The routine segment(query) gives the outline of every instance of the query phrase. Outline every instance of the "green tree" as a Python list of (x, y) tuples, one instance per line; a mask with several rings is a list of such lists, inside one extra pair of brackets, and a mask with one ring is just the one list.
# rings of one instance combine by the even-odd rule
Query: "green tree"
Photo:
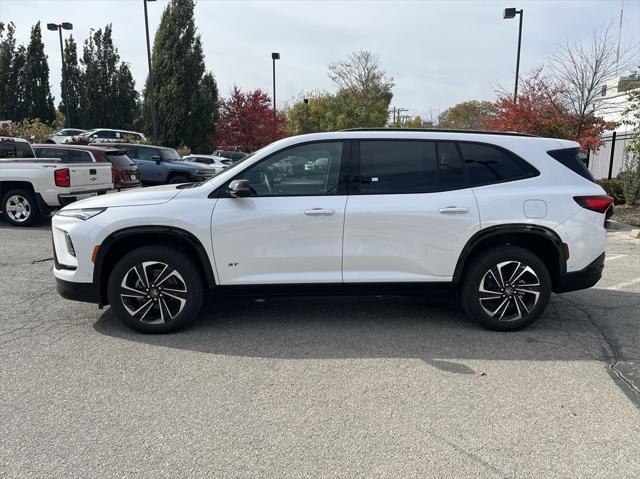
[(438, 117), (438, 127), (450, 129), (477, 130), (481, 129), (486, 120), (496, 115), (496, 108), (494, 103), (486, 101), (481, 101), (473, 100), (459, 103), (443, 111)]
[(92, 31), (90, 36), (84, 43), (81, 63), (82, 67), (79, 82), (79, 119), (80, 127), (88, 128), (107, 127), (132, 128), (137, 114), (138, 94), (135, 88), (135, 83), (128, 64), (121, 62), (117, 48), (113, 45), (112, 34), (112, 27), (109, 23), (105, 28)]
[(49, 68), (42, 41), (42, 35), (39, 21), (31, 30), (31, 35), (29, 44), (26, 51), (26, 63), (24, 69), (25, 81), (24, 100), (26, 104), (25, 107), (27, 116), (31, 118), (38, 118), (47, 123), (53, 122), (55, 118), (55, 112), (49, 82)]
[(16, 102), (16, 91), (15, 76), (12, 69), (14, 62), (16, 44), (14, 36), (15, 34), (15, 26), (12, 21), (7, 25), (0, 22), (0, 119), (13, 119), (13, 113)]
[[(67, 85), (66, 95), (69, 101), (69, 115), (68, 122), (69, 126), (77, 127), (80, 123), (79, 114), (79, 107), (82, 84), (82, 74), (78, 62), (77, 45), (72, 35), (69, 38), (64, 40), (64, 59), (66, 71)], [(61, 100), (57, 108), (67, 116), (66, 100), (65, 96), (61, 94)], [(64, 92), (64, 84), (61, 79), (61, 92)]]
[[(156, 99), (159, 143), (169, 146), (188, 145), (194, 152), (208, 148), (208, 137), (215, 133), (218, 103), (218, 91), (212, 74), (205, 75), (204, 55), (200, 36), (197, 32), (194, 21), (194, 0), (171, 0), (164, 11), (154, 41), (152, 59), (152, 65), (154, 76), (154, 91)], [(144, 99), (143, 122), (145, 132), (151, 132), (149, 82), (147, 78)]]

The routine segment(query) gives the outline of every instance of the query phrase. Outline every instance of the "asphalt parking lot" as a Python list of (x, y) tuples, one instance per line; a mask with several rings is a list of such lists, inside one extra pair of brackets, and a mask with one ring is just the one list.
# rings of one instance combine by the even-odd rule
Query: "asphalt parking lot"
[(610, 233), (604, 279), (590, 290), (554, 296), (546, 314), (530, 328), (516, 333), (493, 333), (480, 328), (455, 309), (417, 298), (386, 297), (354, 298), (236, 299), (214, 302), (190, 330), (167, 336), (143, 336), (129, 330), (112, 318), (109, 310), (61, 299), (54, 290), (49, 225), (45, 222), (33, 229), (16, 229), (0, 222), (0, 477), (461, 477), (513, 478), (528, 477), (640, 477), (640, 241), (620, 231)]

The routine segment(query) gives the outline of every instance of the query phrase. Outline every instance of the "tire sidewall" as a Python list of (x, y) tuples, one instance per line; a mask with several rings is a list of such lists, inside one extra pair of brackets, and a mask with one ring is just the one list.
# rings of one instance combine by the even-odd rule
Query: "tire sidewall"
[[(132, 329), (144, 333), (169, 333), (184, 328), (196, 318), (201, 308), (203, 300), (203, 280), (192, 260), (181, 252), (161, 246), (150, 246), (137, 249), (127, 254), (115, 265), (108, 279), (107, 294), (111, 308), (115, 316)], [(120, 284), (125, 274), (136, 264), (140, 264), (145, 261), (156, 261), (165, 263), (179, 272), (182, 276), (187, 287), (187, 302), (184, 308), (177, 317), (167, 323), (161, 324), (149, 324), (141, 322), (131, 317), (123, 305), (120, 298)]]
[[(7, 192), (2, 199), (2, 214), (5, 220), (11, 224), (18, 227), (25, 226), (31, 226), (38, 216), (37, 206), (34, 194), (27, 190), (15, 189)], [(22, 222), (16, 222), (10, 217), (7, 211), (7, 203), (9, 198), (15, 195), (19, 195), (24, 197), (30, 205), (30, 215), (28, 219)]]
[[(469, 317), (480, 322), (484, 326), (490, 329), (500, 331), (513, 331), (524, 328), (536, 320), (545, 310), (549, 302), (552, 289), (551, 277), (543, 261), (534, 254), (525, 249), (513, 246), (504, 246), (489, 250), (473, 261), (465, 275), (462, 291), (463, 308)], [(510, 321), (500, 321), (491, 317), (485, 312), (480, 303), (478, 291), (480, 283), (484, 275), (490, 268), (503, 261), (520, 261), (531, 267), (537, 275), (540, 282), (540, 295), (537, 303), (531, 311), (518, 320)]]

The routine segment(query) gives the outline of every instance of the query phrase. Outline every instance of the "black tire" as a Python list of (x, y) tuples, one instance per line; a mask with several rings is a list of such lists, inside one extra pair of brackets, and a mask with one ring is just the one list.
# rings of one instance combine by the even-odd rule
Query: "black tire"
[(115, 266), (108, 279), (107, 295), (113, 312), (124, 324), (141, 333), (169, 333), (184, 328), (194, 320), (200, 311), (203, 301), (203, 280), (192, 260), (181, 252), (161, 246), (152, 245), (137, 249), (124, 256)]
[(524, 328), (536, 320), (547, 307), (552, 289), (551, 278), (547, 268), (541, 259), (526, 249), (514, 246), (503, 246), (490, 249), (477, 255), (465, 270), (462, 287), (462, 305), (467, 315), (489, 329), (499, 331), (513, 331)]
[(177, 176), (172, 176), (169, 180), (168, 184), (188, 183), (189, 181), (189, 179), (185, 176), (179, 175), (175, 175)]
[[(35, 199), (35, 195), (30, 191), (26, 189), (15, 189), (7, 192), (2, 199), (2, 217), (11, 224), (15, 226), (21, 226), (23, 227), (30, 226), (39, 218), (38, 206)], [(21, 209), (17, 211), (10, 211), (17, 206)]]

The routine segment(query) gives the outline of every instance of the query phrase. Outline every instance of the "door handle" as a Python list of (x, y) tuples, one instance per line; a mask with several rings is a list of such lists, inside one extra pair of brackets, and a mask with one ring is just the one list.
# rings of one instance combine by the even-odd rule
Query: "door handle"
[(440, 208), (439, 212), (443, 214), (463, 214), (468, 213), (469, 209), (466, 207), (446, 206), (448, 207)]
[(304, 210), (304, 214), (308, 216), (330, 216), (334, 214), (335, 214), (335, 210), (331, 209), (315, 208), (312, 209)]

